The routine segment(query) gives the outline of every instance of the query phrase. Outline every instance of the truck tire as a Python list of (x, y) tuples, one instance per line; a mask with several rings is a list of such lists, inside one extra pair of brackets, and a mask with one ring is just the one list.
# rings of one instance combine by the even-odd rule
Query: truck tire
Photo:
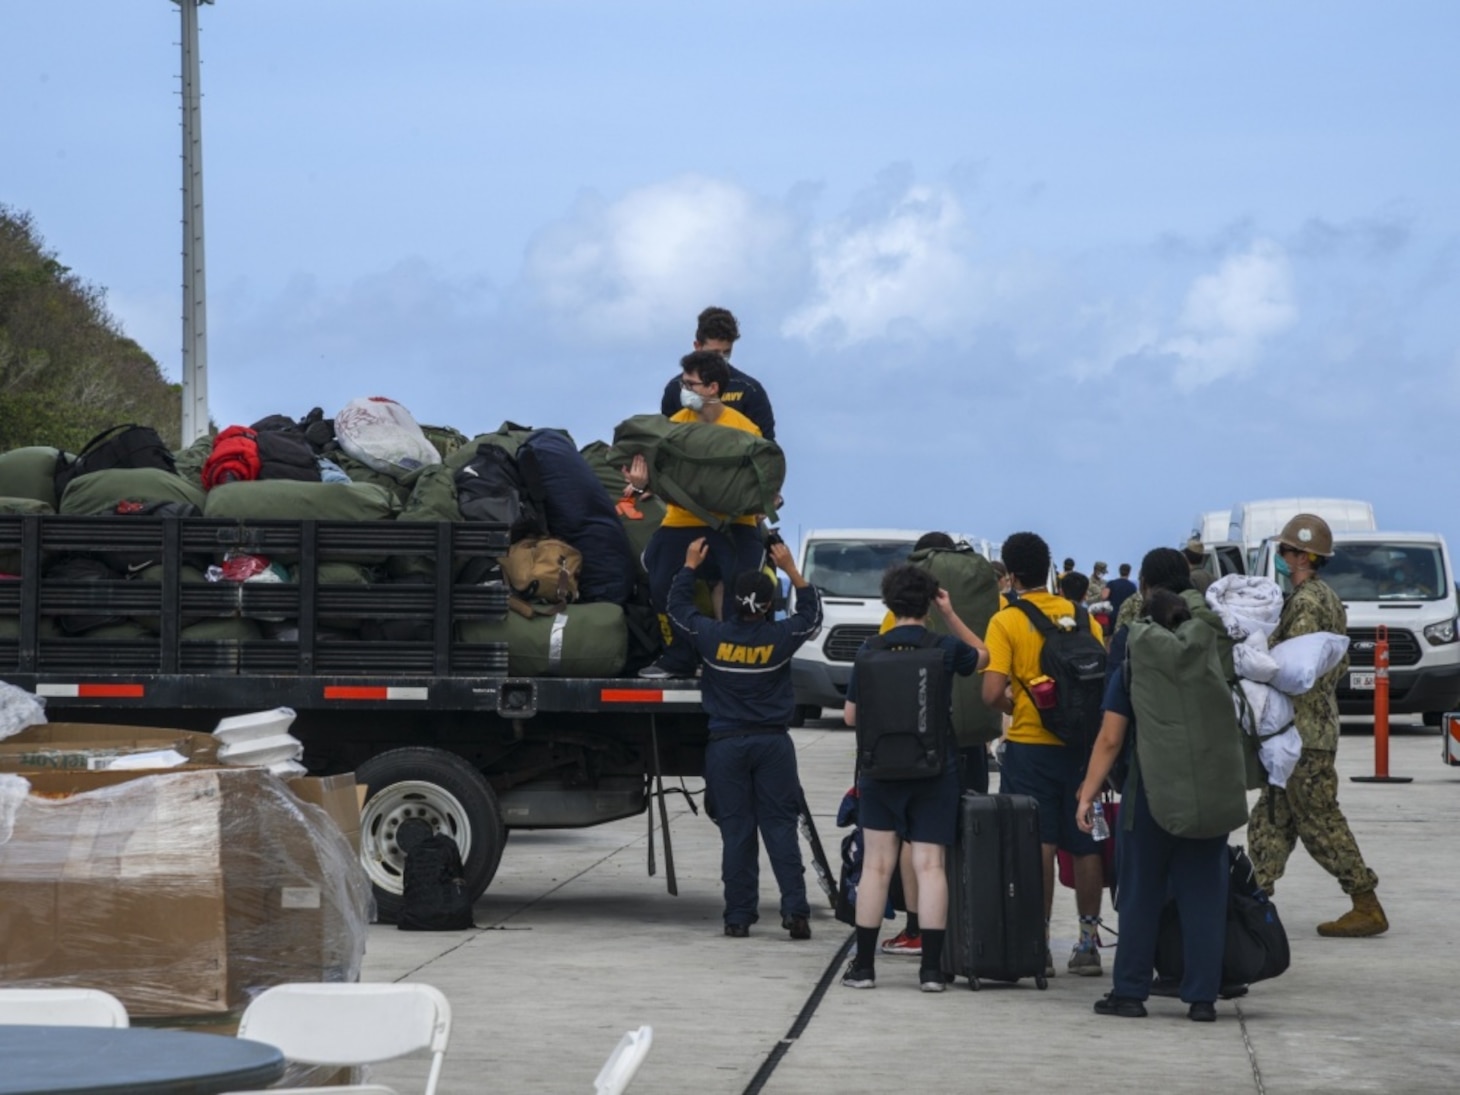
[(357, 767), (356, 780), (369, 789), (361, 817), (361, 861), (373, 885), (380, 922), (395, 922), (401, 906), (404, 854), (394, 838), (402, 822), (415, 818), (423, 819), (437, 833), (453, 837), (462, 856), (466, 886), (474, 902), (486, 891), (499, 866), (506, 835), (496, 795), (480, 771), (459, 756), (438, 748), (406, 747), (379, 754)]

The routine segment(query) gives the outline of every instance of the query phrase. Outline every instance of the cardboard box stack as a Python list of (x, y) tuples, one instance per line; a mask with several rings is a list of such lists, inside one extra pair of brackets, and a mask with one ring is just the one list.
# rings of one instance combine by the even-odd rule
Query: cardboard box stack
[[(134, 1018), (222, 1016), (239, 1011), (261, 989), (287, 981), (357, 980), (372, 908), (369, 883), (358, 861), (358, 805), (352, 776), (284, 781), (264, 769), (209, 766), (216, 744), (209, 735), (145, 728), (53, 724), (30, 728), (0, 745), (0, 763), (30, 784), (20, 798), (11, 775), (13, 824), (0, 852), (0, 983), (97, 987), (118, 995)], [(160, 743), (189, 757), (189, 764), (164, 771), (97, 771), (89, 767)]]

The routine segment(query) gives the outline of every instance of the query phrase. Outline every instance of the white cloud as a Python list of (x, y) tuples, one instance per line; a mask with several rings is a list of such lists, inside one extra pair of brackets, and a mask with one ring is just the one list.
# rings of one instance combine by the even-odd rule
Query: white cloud
[(883, 336), (893, 324), (910, 321), (930, 335), (954, 335), (968, 332), (972, 310), (985, 296), (966, 254), (969, 238), (965, 214), (953, 193), (925, 185), (910, 185), (882, 214), (860, 222), (842, 218), (815, 231), (811, 240), (811, 260), (816, 286), (811, 300), (789, 316), (782, 326), (783, 336), (825, 340), (842, 345)]
[(1297, 322), (1298, 310), (1294, 301), (1290, 265), (1285, 251), (1271, 240), (1257, 240), (1244, 252), (1227, 258), (1216, 271), (1198, 278), (1188, 291), (1176, 334), (1160, 344), (1157, 352), (1176, 358), (1175, 382), (1186, 391), (1229, 377), (1243, 375), (1254, 366), (1266, 341), (1286, 331)]
[(609, 204), (595, 197), (584, 197), (569, 217), (545, 229), (529, 247), (523, 281), (531, 299), (592, 339), (638, 340), (692, 324), (693, 316), (708, 303), (764, 293), (768, 287), (781, 284), (801, 264), (794, 248), (795, 222), (786, 207), (759, 198), (731, 182), (691, 175), (638, 189)]

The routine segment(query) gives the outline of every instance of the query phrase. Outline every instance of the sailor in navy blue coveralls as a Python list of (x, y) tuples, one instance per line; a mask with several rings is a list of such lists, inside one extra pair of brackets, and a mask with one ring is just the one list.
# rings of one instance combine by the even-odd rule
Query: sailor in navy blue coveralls
[(725, 935), (741, 938), (758, 918), (759, 849), (757, 831), (764, 842), (780, 891), (782, 925), (797, 939), (810, 938), (808, 902), (798, 836), (798, 820), (803, 798), (789, 726), (795, 704), (790, 665), (792, 654), (819, 630), (821, 610), (816, 592), (798, 572), (788, 549), (781, 543), (771, 547), (771, 560), (787, 574), (796, 590), (795, 611), (788, 619), (773, 623), (769, 618), (775, 584), (763, 571), (739, 574), (733, 586), (733, 617), (720, 623), (696, 610), (694, 596), (695, 568), (705, 560), (706, 542), (700, 538), (687, 549), (685, 565), (672, 582), (667, 611), (675, 627), (691, 641), (703, 659), (702, 702), (710, 721), (705, 767), (708, 809), (721, 830)]
[[(1177, 837), (1162, 829), (1151, 815), (1143, 783), (1138, 778), (1135, 792), (1124, 797), (1116, 833), (1120, 932), (1114, 966), (1111, 1010), (1124, 1001), (1141, 1002), (1150, 994), (1160, 914), (1169, 896), (1176, 900), (1182, 928), (1183, 962), (1180, 997), (1187, 1004), (1211, 1006), (1219, 996), (1225, 938), (1229, 865), (1226, 836), (1203, 839)], [(1139, 732), (1122, 668), (1116, 670), (1107, 683), (1103, 711), (1119, 717), (1132, 735)], [(1086, 828), (1084, 803), (1095, 791), (1088, 775), (1077, 814), (1082, 829)], [(1092, 762), (1092, 775), (1104, 779), (1104, 773)]]

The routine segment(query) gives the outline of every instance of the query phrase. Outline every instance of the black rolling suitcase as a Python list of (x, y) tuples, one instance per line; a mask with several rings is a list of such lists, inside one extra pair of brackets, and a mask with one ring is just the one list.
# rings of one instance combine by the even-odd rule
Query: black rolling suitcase
[(968, 978), (971, 989), (979, 989), (979, 979), (1011, 982), (1033, 977), (1039, 990), (1047, 987), (1041, 856), (1036, 801), (1029, 796), (965, 793), (960, 802), (957, 836), (948, 856), (949, 902), (944, 971)]

